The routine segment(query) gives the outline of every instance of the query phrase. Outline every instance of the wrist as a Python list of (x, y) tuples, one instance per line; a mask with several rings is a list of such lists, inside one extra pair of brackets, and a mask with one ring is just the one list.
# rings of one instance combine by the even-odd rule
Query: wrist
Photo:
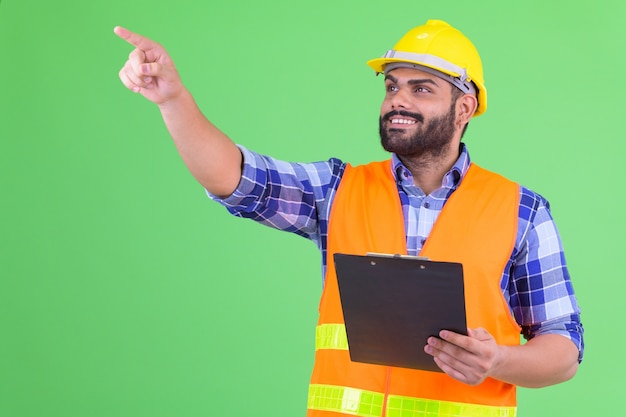
[(188, 108), (188, 106), (195, 106), (195, 102), (190, 92), (182, 85), (177, 92), (172, 94), (160, 102), (156, 103), (160, 110), (165, 113), (169, 112), (183, 108)]
[(489, 372), (489, 376), (495, 379), (501, 380), (505, 380), (504, 371), (507, 368), (506, 365), (508, 362), (508, 358), (511, 353), (511, 347), (503, 345), (496, 345), (496, 354), (490, 371)]

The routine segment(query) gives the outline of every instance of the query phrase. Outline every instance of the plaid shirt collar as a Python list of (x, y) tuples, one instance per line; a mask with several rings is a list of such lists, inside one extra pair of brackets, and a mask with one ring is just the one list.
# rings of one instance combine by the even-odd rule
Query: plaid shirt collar
[[(471, 162), (468, 150), (464, 143), (460, 143), (460, 156), (450, 170), (443, 176), (442, 187), (455, 189), (459, 184), (461, 179), (467, 172)], [(407, 181), (413, 183), (412, 175), (394, 152), (392, 155), (392, 166), (393, 172), (398, 183), (401, 184)]]

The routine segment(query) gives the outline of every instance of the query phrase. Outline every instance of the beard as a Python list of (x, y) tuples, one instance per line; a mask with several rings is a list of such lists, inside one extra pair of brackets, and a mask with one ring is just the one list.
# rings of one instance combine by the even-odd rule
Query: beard
[[(379, 132), (382, 146), (386, 151), (394, 153), (400, 156), (413, 157), (419, 157), (430, 156), (436, 158), (440, 156), (446, 152), (455, 132), (455, 115), (454, 106), (451, 106), (447, 113), (440, 116), (433, 117), (424, 124), (424, 117), (420, 114), (394, 110), (380, 117), (379, 122)], [(399, 115), (410, 117), (417, 121), (412, 132), (405, 129), (397, 129), (389, 126), (390, 117)]]

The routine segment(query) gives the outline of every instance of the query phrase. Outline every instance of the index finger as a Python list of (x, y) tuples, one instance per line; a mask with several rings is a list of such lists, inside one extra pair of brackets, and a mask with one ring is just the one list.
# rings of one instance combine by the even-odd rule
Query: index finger
[(144, 50), (153, 49), (157, 44), (153, 41), (145, 37), (140, 35), (120, 26), (116, 26), (114, 29), (114, 33), (118, 36), (137, 48)]
[[(471, 342), (471, 336), (466, 336), (452, 331), (446, 330), (442, 330), (439, 334), (440, 338), (448, 342), (467, 350)], [(472, 330), (468, 329), (470, 332)]]

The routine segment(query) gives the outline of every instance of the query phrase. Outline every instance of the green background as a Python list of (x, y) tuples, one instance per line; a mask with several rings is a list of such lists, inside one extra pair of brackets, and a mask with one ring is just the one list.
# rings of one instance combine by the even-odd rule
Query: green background
[(490, 101), (487, 113), (472, 122), (466, 136), (473, 160), (532, 188), (549, 199), (561, 233), (586, 329), (587, 356), (574, 380), (541, 390), (519, 389), (520, 416), (596, 416), (620, 414), (624, 385), (624, 254), (623, 131), (626, 3), (620, 0), (583, 3), (539, 1), (428, 2), (399, 0), (390, 3), (339, 0), (297, 1), (84, 1), (2, 0), (0, 10), (0, 417), (303, 416), (314, 349), (313, 333), (321, 288), (320, 257), (313, 243), (232, 217), (209, 200), (185, 169), (168, 136), (155, 106), (124, 88), (116, 76), (131, 48), (111, 32), (119, 24), (158, 40), (169, 49), (184, 80), (205, 113), (236, 141), (262, 153), (304, 162), (337, 157), (356, 163), (385, 158), (377, 136), (377, 118), (384, 87), (364, 62), (387, 51), (408, 29), (434, 17), (447, 20), (473, 40), (482, 55)]

